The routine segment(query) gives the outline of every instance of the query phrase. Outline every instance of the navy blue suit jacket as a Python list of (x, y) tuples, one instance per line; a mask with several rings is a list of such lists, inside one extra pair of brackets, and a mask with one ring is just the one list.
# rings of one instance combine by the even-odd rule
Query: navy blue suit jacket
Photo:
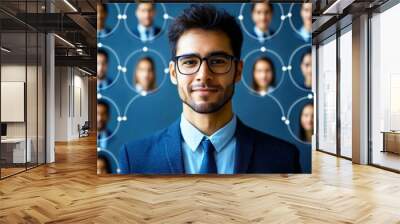
[[(121, 147), (119, 157), (119, 163), (121, 174), (185, 174), (182, 149), (182, 138), (180, 128), (180, 118), (170, 126), (150, 136), (143, 139), (129, 142)], [(236, 142), (236, 156), (235, 173), (301, 173), (299, 158), (299, 151), (295, 146), (287, 142), (249, 127), (245, 125), (238, 119), (237, 127), (235, 132)]]
[[(157, 26), (154, 26), (154, 37), (155, 37), (161, 32), (161, 28)], [(140, 34), (137, 28), (136, 28), (134, 29), (133, 30), (133, 34), (139, 38), (140, 38)]]

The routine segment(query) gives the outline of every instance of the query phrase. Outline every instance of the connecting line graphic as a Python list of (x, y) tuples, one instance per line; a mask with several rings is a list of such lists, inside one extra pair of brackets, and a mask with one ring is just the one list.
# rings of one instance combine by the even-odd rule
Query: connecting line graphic
[[(124, 7), (117, 4), (112, 4), (116, 9), (118, 22), (109, 33), (99, 37), (98, 48), (103, 48), (113, 55), (117, 63), (117, 68), (118, 73), (112, 83), (99, 90), (104, 90), (110, 88), (117, 88), (115, 84), (120, 78), (122, 74), (125, 83), (131, 91), (138, 94), (133, 96), (125, 106), (121, 104), (121, 111), (117, 104), (118, 98), (114, 100), (98, 93), (97, 98), (107, 100), (116, 110), (118, 115), (116, 118), (117, 122), (116, 127), (110, 136), (108, 136), (103, 140), (108, 140), (115, 136), (121, 126), (126, 124), (122, 122), (128, 121), (128, 112), (134, 104), (137, 99), (153, 94), (157, 94), (168, 78), (169, 69), (168, 66), (168, 60), (160, 52), (155, 49), (150, 49), (145, 41), (144, 44), (137, 35), (132, 31), (132, 17), (134, 17), (134, 4), (126, 4)], [(291, 82), (297, 88), (308, 93), (310, 90), (302, 87), (296, 80), (294, 74), (293, 60), (302, 49), (311, 47), (311, 43), (302, 45), (294, 50), (291, 54), (288, 62), (283, 60), (282, 56), (278, 53), (265, 47), (265, 41), (269, 40), (277, 36), (280, 37), (279, 33), (283, 28), (287, 19), (293, 31), (299, 34), (299, 32), (294, 25), (293, 19), (297, 14), (292, 13), (295, 4), (291, 4), (288, 12), (286, 13), (281, 3), (274, 6), (280, 18), (276, 18), (277, 26), (279, 22), (279, 26), (274, 34), (263, 39), (260, 47), (252, 50), (243, 58), (243, 62), (249, 62), (251, 56), (257, 53), (266, 54), (270, 56), (280, 63), (280, 67), (277, 65), (277, 70), (281, 69), (281, 77), (275, 88), (272, 92), (280, 88), (285, 81), (287, 74)], [(158, 75), (162, 74), (162, 79), (157, 79), (160, 83), (154, 90), (150, 91), (145, 95), (137, 91), (133, 82), (128, 80), (131, 74), (128, 75), (128, 66), (133, 65), (132, 61), (139, 54), (144, 52), (149, 54), (162, 62), (163, 72), (159, 69)], [(124, 30), (141, 43), (141, 48), (130, 53), (125, 60), (119, 57), (116, 50), (109, 46), (105, 45), (101, 41), (103, 37), (107, 37), (119, 29)], [(279, 107), (281, 114), (281, 121), (286, 125), (291, 136), (298, 142), (304, 144), (310, 144), (303, 141), (295, 134), (291, 124), (296, 118), (292, 118), (294, 109), (303, 101), (313, 99), (312, 93), (302, 97), (293, 102), (286, 113), (285, 110), (286, 105), (281, 103), (277, 97), (269, 93), (263, 96), (258, 94), (245, 79), (241, 79), (242, 83), (248, 90), (251, 95), (257, 97), (270, 97)], [(168, 26), (168, 20), (175, 20), (175, 17), (168, 14), (165, 3), (160, 3), (160, 18), (161, 32), (155, 36), (153, 40), (164, 34)], [(244, 14), (247, 2), (240, 5), (240, 11), (237, 17), (241, 27), (245, 34), (250, 38), (256, 40), (260, 40), (254, 36), (249, 28), (245, 26), (245, 22), (250, 19), (250, 15)], [(98, 152), (103, 152), (110, 156), (116, 165), (116, 172), (120, 173), (120, 167), (117, 159), (112, 150), (100, 148), (96, 148)], [(120, 25), (122, 22), (124, 26)]]
[[(292, 68), (292, 66), (291, 65), (294, 57), (301, 49), (306, 48), (310, 48), (311, 46), (311, 44), (304, 44), (294, 50), (291, 55), (289, 60), (289, 64), (288, 67)], [(289, 72), (289, 76), (292, 83), (299, 89), (306, 92), (308, 92), (311, 90), (302, 87), (294, 80), (292, 72), (292, 69), (290, 69)]]
[(313, 95), (311, 93), (306, 96), (298, 99), (289, 107), (288, 113), (286, 118), (285, 121), (284, 121), (288, 128), (289, 133), (291, 134), (294, 139), (301, 143), (306, 144), (310, 144), (299, 139), (297, 135), (294, 134), (292, 129), (290, 125), (290, 116), (293, 109), (295, 105), (296, 105), (302, 101), (306, 100), (310, 100), (313, 99)]
[[(282, 58), (279, 54), (272, 50), (268, 49), (267, 50), (264, 46), (259, 49), (255, 49), (249, 52), (243, 59), (243, 60), (246, 65), (246, 60), (253, 54), (261, 51), (261, 52), (265, 53), (265, 52), (269, 53), (274, 56), (278, 59), (281, 65), (282, 71), (282, 77), (280, 81), (276, 87), (272, 92), (273, 92), (279, 88), (284, 81), (286, 75), (285, 74), (285, 73), (288, 69), (284, 65), (283, 59)], [(242, 82), (249, 91), (255, 95), (259, 96), (258, 93), (249, 86), (243, 78), (242, 80)], [(267, 95), (269, 95), (268, 93)]]
[(156, 50), (150, 49), (147, 47), (145, 46), (140, 49), (134, 51), (130, 54), (128, 56), (124, 63), (124, 67), (121, 68), (121, 70), (124, 74), (124, 80), (129, 89), (138, 94), (142, 94), (139, 92), (137, 92), (137, 91), (129, 82), (127, 78), (127, 67), (132, 57), (141, 52), (148, 52), (156, 54), (161, 60), (163, 64), (164, 69), (163, 71), (164, 73), (162, 77), (162, 80), (159, 86), (155, 89), (151, 91), (146, 94), (147, 95), (155, 93), (162, 87), (166, 80), (167, 74), (169, 73), (169, 69), (166, 61), (162, 54)]
[(269, 53), (274, 56), (278, 59), (281, 65), (282, 71), (282, 76), (280, 81), (275, 89), (270, 93), (264, 96), (260, 96), (257, 92), (248, 85), (244, 79), (241, 80), (243, 84), (249, 91), (252, 95), (259, 97), (263, 97), (267, 96), (271, 98), (275, 102), (277, 103), (281, 111), (282, 117), (284, 117), (284, 111), (283, 107), (279, 101), (278, 99), (271, 95), (271, 93), (277, 90), (281, 85), (284, 81), (286, 75), (285, 74), (288, 69), (288, 68), (284, 66), (284, 62), (281, 56), (276, 52), (272, 50), (268, 49), (267, 50), (264, 46), (259, 49), (255, 49), (249, 52), (243, 59), (244, 63), (246, 63), (246, 60), (252, 55), (256, 53), (261, 52), (265, 53), (265, 52)]
[(118, 66), (117, 67), (118, 72), (116, 77), (112, 82), (112, 83), (104, 87), (98, 89), (103, 90), (105, 90), (109, 88), (115, 84), (119, 78), (122, 67), (118, 55), (115, 50), (110, 47), (99, 42), (98, 45), (97, 43), (98, 48), (102, 48), (106, 49), (113, 54), (114, 57), (116, 58)]
[(291, 18), (293, 14), (292, 13), (293, 8), (295, 4), (296, 3), (292, 3), (289, 9), (289, 12), (287, 16), (288, 18), (289, 16), (290, 20), (289, 19), (291, 27), (295, 33), (296, 32), (298, 35), (302, 35), (298, 29), (295, 28), (297, 27), (295, 27)]
[(279, 101), (280, 100), (278, 100), (273, 96), (269, 94), (267, 94), (270, 98), (274, 100), (274, 103), (275, 101), (278, 105), (281, 111), (282, 116), (282, 120), (284, 117), (284, 111), (283, 107)]
[(111, 156), (115, 163), (117, 167), (116, 172), (119, 173), (121, 172), (120, 167), (118, 161), (119, 160), (115, 157), (114, 153), (113, 153), (106, 149), (102, 148), (99, 148), (98, 146), (97, 151), (98, 153), (102, 153), (101, 152), (105, 153), (110, 156)]
[(98, 37), (101, 38), (105, 38), (109, 36), (117, 30), (120, 24), (120, 21), (123, 20), (123, 15), (121, 15), (120, 9), (118, 4), (109, 4), (112, 5), (115, 7), (116, 7), (117, 13), (117, 23), (110, 32), (109, 32), (105, 34), (102, 34)]
[[(129, 34), (135, 38), (140, 40), (140, 37), (139, 37), (132, 32), (131, 29), (128, 24), (128, 15), (134, 15), (134, 13), (128, 13), (129, 7), (130, 7), (136, 4), (127, 4), (124, 9), (124, 11), (122, 15), (119, 15), (119, 16), (123, 21), (124, 19), (124, 24), (125, 28)], [(167, 20), (171, 18), (167, 12), (166, 8), (164, 3), (159, 3), (161, 6), (163, 10), (163, 14), (162, 12), (163, 18), (163, 23), (161, 29), (161, 31), (153, 38), (149, 41), (152, 41), (161, 35), (163, 32), (167, 27)]]
[(120, 126), (121, 116), (120, 110), (119, 109), (117, 105), (111, 98), (104, 96), (99, 93), (97, 95), (97, 99), (103, 99), (107, 101), (113, 105), (113, 106), (116, 110), (118, 115), (117, 118), (117, 126), (114, 130), (112, 134), (101, 140), (104, 141), (111, 139), (116, 133), (117, 133)]
[[(240, 14), (238, 17), (239, 21), (243, 31), (250, 37), (253, 39), (258, 40), (260, 40), (259, 39), (248, 31), (246, 27), (243, 23), (244, 17), (243, 13), (244, 9), (247, 3), (243, 3), (241, 6), (240, 10)], [(281, 17), (281, 22), (276, 32), (273, 34), (267, 37), (262, 39), (262, 43), (263, 41), (271, 39), (278, 34), (283, 26), (283, 21), (285, 20), (286, 16), (284, 16), (284, 12), (283, 8), (281, 4), (276, 4), (279, 8), (282, 16)]]
[(139, 94), (138, 94), (132, 98), (128, 103), (124, 110), (123, 117), (122, 121), (123, 120), (126, 121), (127, 119), (127, 112), (130, 106), (134, 101), (140, 97), (142, 96)]

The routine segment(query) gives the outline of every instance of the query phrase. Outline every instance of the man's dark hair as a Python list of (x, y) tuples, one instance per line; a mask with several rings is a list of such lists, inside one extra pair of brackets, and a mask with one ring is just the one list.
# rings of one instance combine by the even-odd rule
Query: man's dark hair
[(105, 59), (106, 57), (106, 62), (108, 62), (108, 54), (105, 50), (99, 49), (98, 48), (97, 54), (100, 55), (104, 55)]
[(106, 112), (109, 116), (109, 106), (107, 102), (101, 99), (100, 98), (97, 102), (98, 107), (100, 105), (105, 107), (106, 111)]
[(106, 4), (102, 3), (97, 3), (101, 6), (99, 7), (102, 7), (103, 10), (106, 15), (108, 14), (108, 8)]
[(254, 63), (252, 69), (252, 75), (253, 79), (252, 86), (254, 90), (259, 91), (259, 86), (254, 78), (254, 73), (256, 65), (258, 62), (263, 61), (269, 64), (271, 68), (272, 76), (272, 78), (270, 86), (275, 87), (276, 84), (275, 83), (276, 78), (275, 77), (275, 67), (272, 60), (269, 58), (264, 56), (257, 59)]
[(185, 9), (181, 15), (177, 17), (173, 23), (170, 27), (168, 35), (173, 58), (176, 54), (176, 49), (177, 43), (179, 39), (186, 30), (197, 28), (207, 30), (220, 31), (226, 34), (230, 40), (230, 44), (232, 48), (235, 57), (240, 58), (243, 39), (243, 35), (241, 29), (239, 25), (236, 21), (234, 17), (227, 12), (223, 10), (217, 10), (214, 6), (206, 5), (202, 5), (192, 4), (189, 8)]
[(253, 12), (255, 7), (255, 4), (260, 3), (264, 3), (268, 5), (271, 10), (272, 14), (274, 11), (272, 4), (268, 1), (265, 2), (260, 2), (252, 3), (251, 6), (251, 12)]
[(155, 4), (151, 1), (136, 1), (137, 7), (136, 5), (136, 10), (137, 10), (140, 4), (145, 3), (151, 3), (152, 9), (155, 10), (156, 10)]
[(300, 62), (302, 63), (304, 59), (307, 55), (311, 55), (312, 53), (311, 48), (309, 48), (302, 54), (301, 58), (301, 61)]
[(106, 173), (108, 174), (111, 173), (111, 165), (107, 156), (103, 154), (98, 154), (97, 159), (98, 160), (103, 160), (105, 164)]

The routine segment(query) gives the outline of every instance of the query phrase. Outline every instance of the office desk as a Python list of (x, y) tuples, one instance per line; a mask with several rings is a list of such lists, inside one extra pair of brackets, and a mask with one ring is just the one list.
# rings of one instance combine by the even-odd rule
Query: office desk
[(26, 153), (25, 150), (25, 138), (8, 138), (4, 139), (1, 139), (1, 154), (2, 158), (6, 160), (6, 163), (20, 163), (31, 162), (31, 148), (32, 142), (30, 138), (27, 138), (26, 142), (28, 143), (26, 149)]
[(395, 132), (391, 131), (384, 131), (380, 133), (383, 133), (383, 151), (381, 152), (390, 152), (398, 154), (400, 154), (400, 132), (398, 131)]

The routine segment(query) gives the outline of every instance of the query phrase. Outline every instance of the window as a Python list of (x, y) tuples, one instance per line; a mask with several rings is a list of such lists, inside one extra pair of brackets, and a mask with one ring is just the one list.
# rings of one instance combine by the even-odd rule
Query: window
[(336, 153), (336, 83), (336, 36), (334, 35), (319, 46), (318, 51), (318, 113), (318, 149), (324, 151), (332, 153)]
[(352, 35), (351, 26), (349, 26), (343, 30), (341, 35), (339, 39), (340, 43), (340, 108), (340, 154), (345, 157), (352, 158)]
[(372, 122), (370, 131), (372, 144), (371, 155), (371, 161), (373, 164), (397, 170), (400, 170), (400, 107), (399, 103), (400, 89), (400, 68), (398, 58), (398, 52), (400, 52), (400, 46), (399, 44), (400, 34), (396, 28), (400, 19), (400, 5), (397, 5), (379, 14), (375, 14), (371, 19), (371, 82), (370, 117)]

